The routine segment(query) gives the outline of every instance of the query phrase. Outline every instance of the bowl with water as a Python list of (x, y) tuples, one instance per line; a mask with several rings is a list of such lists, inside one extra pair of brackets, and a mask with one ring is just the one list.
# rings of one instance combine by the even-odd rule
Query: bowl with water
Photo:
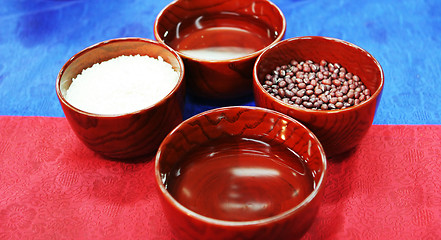
[(230, 99), (252, 94), (252, 70), (255, 59), (265, 49), (282, 39), (286, 30), (286, 23), (284, 15), (276, 5), (267, 0), (215, 0), (211, 1), (197, 0), (178, 0), (168, 5), (158, 14), (154, 26), (154, 33), (157, 40), (176, 50), (183, 59), (186, 70), (186, 77), (189, 93), (198, 97), (213, 99)]
[(163, 208), (172, 230), (177, 239), (293, 239), (301, 237), (311, 225), (320, 205), (324, 187), (327, 163), (323, 148), (313, 133), (297, 121), (276, 111), (255, 107), (225, 107), (207, 111), (187, 119), (173, 130), (162, 142), (155, 159), (155, 177)]

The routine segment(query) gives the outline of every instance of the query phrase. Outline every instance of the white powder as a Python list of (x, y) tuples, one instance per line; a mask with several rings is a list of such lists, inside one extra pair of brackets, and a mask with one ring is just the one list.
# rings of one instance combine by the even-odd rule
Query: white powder
[(179, 74), (173, 70), (172, 66), (160, 57), (157, 59), (146, 56), (134, 55), (136, 56), (121, 56), (99, 63), (94, 64), (92, 67), (85, 69), (72, 80), (72, 83), (66, 93), (65, 97), (68, 102), (77, 108), (87, 112), (98, 114), (121, 114), (128, 113), (140, 110), (150, 106), (158, 102), (171, 92), (178, 82)]

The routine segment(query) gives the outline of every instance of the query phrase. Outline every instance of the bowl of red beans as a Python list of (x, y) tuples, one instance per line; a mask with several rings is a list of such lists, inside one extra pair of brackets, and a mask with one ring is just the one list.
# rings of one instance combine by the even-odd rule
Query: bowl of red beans
[(321, 142), (328, 157), (334, 157), (352, 150), (356, 147), (367, 132), (372, 124), (381, 96), (384, 84), (384, 75), (381, 65), (370, 53), (360, 47), (353, 44), (339, 39), (317, 36), (306, 36), (287, 39), (278, 43), (265, 51), (258, 58), (254, 66), (253, 73), (254, 80), (253, 87), (256, 106), (272, 109), (288, 115), (300, 121), (312, 131)]

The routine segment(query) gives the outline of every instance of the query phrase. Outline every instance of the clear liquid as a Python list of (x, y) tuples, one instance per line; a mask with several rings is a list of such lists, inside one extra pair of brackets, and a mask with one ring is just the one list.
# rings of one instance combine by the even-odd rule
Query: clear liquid
[(299, 156), (289, 149), (279, 144), (269, 144), (258, 140), (243, 138), (229, 138), (212, 141), (201, 146), (184, 156), (166, 177), (166, 186), (171, 195), (184, 206), (202, 215), (217, 219), (235, 221), (250, 221), (270, 217), (295, 207), (307, 197), (313, 190), (314, 185), (312, 175)]
[(237, 58), (245, 56), (257, 51), (265, 47), (274, 41), (277, 37), (277, 33), (270, 27), (258, 19), (253, 18), (230, 13), (223, 13), (219, 14), (206, 16), (200, 16), (187, 19), (177, 25), (176, 29), (167, 33), (164, 40), (167, 44), (176, 50), (191, 57), (207, 60), (221, 60)]
[(251, 54), (257, 50), (249, 48), (231, 47), (208, 47), (210, 48), (205, 48), (189, 50), (181, 50), (180, 52), (189, 56), (195, 58), (206, 60), (225, 60), (243, 57), (247, 55)]

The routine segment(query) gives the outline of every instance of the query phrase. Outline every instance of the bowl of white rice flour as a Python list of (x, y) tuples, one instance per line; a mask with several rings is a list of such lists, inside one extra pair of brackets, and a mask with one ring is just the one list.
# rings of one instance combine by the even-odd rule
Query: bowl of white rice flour
[(167, 46), (152, 40), (140, 38), (120, 38), (101, 42), (86, 48), (69, 59), (59, 72), (56, 83), (56, 92), (67, 120), (75, 133), (84, 144), (94, 151), (108, 158), (125, 159), (136, 159), (140, 157), (154, 154), (161, 142), (170, 131), (182, 121), (182, 115), (185, 91), (184, 76), (184, 66), (181, 58), (176, 52)]

